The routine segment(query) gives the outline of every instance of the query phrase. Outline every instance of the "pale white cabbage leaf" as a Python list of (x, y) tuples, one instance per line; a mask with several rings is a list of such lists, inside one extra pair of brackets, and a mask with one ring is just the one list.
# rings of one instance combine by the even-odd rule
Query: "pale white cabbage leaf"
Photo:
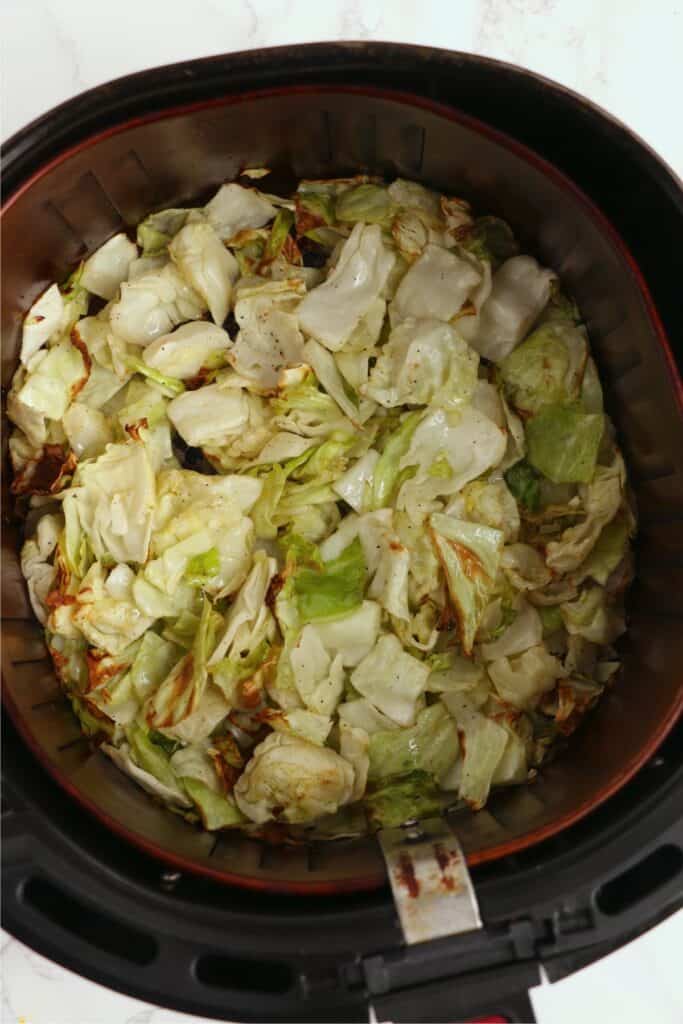
[(55, 514), (44, 514), (38, 522), (34, 536), (23, 543), (20, 556), (21, 571), (26, 581), (31, 605), (39, 622), (45, 626), (48, 614), (46, 600), (55, 579), (57, 569), (51, 560), (56, 548), (63, 525), (62, 517)]
[(625, 479), (625, 469), (621, 456), (617, 453), (610, 467), (597, 466), (592, 482), (580, 488), (584, 517), (580, 523), (565, 530), (559, 539), (549, 541), (546, 551), (546, 564), (552, 571), (562, 573), (576, 569), (592, 550), (603, 528), (612, 521), (620, 507)]
[(137, 246), (122, 232), (113, 236), (85, 261), (80, 280), (81, 285), (90, 292), (106, 300), (113, 300), (121, 283), (127, 279), (130, 265), (138, 256)]
[(500, 363), (530, 331), (550, 298), (552, 282), (556, 279), (554, 273), (540, 267), (536, 260), (528, 256), (514, 256), (504, 262), (493, 276), (491, 293), (482, 307), (476, 333), (467, 340), (481, 355), (495, 363)]
[(305, 286), (300, 280), (270, 281), (255, 279), (242, 279), (235, 293), (235, 319), (240, 329), (234, 345), (229, 354), (230, 361), (236, 371), (258, 388), (267, 392), (277, 387), (282, 369), (299, 366), (304, 362), (304, 341), (299, 325), (300, 302), (305, 293)]
[(407, 453), (400, 460), (400, 469), (417, 466), (417, 473), (403, 483), (397, 498), (397, 507), (407, 511), (415, 518), (420, 519), (433, 509), (433, 500), (437, 497), (455, 494), (468, 483), (499, 463), (504, 454), (507, 441), (505, 432), (488, 417), (471, 406), (466, 406), (462, 410), (449, 412), (441, 409), (428, 412), (414, 431)]
[(204, 386), (192, 391), (187, 391), (173, 399), (168, 406), (168, 415), (175, 428), (187, 444), (193, 446), (218, 445), (245, 426), (249, 418), (249, 405), (246, 394), (240, 390), (223, 387), (217, 383)]
[(156, 481), (144, 443), (131, 441), (123, 444), (109, 444), (97, 459), (80, 465), (74, 492), (79, 520), (97, 559), (113, 558), (117, 562), (145, 563), (148, 556), (156, 499)]
[(416, 319), (409, 318), (399, 323), (391, 332), (388, 342), (382, 347), (363, 393), (388, 408), (404, 404), (426, 404), (454, 408), (467, 402), (473, 393), (477, 382), (478, 354), (468, 346), (451, 325), (436, 319)]
[(120, 296), (109, 308), (109, 319), (113, 332), (130, 345), (145, 346), (156, 338), (169, 333), (177, 325), (187, 321), (200, 319), (207, 307), (204, 299), (196, 293), (173, 265), (169, 264), (159, 270), (146, 273), (132, 281), (121, 283)]
[(548, 652), (544, 644), (538, 644), (513, 657), (501, 657), (488, 664), (488, 672), (498, 694), (505, 702), (521, 709), (533, 708), (544, 694), (553, 688), (558, 680), (567, 674), (560, 661)]
[(349, 339), (361, 320), (380, 296), (395, 261), (395, 255), (385, 246), (379, 225), (364, 225), (358, 222), (343, 245), (336, 265), (323, 283), (310, 291), (299, 305), (299, 321), (303, 331), (333, 351), (341, 349)]
[(22, 339), (20, 357), (21, 363), (26, 366), (33, 355), (41, 349), (46, 342), (55, 336), (61, 327), (64, 308), (63, 297), (57, 284), (53, 284), (43, 292), (32, 306), (24, 319), (22, 330)]
[(461, 646), (466, 655), (472, 652), (475, 637), (487, 605), (495, 587), (503, 543), (503, 534), (498, 530), (475, 523), (454, 519), (442, 514), (433, 514), (430, 519), (430, 530), (437, 554), (444, 570), (449, 594), (458, 623)]
[(480, 283), (483, 275), (481, 264), (467, 253), (457, 253), (433, 244), (428, 244), (417, 261), (413, 263), (401, 281), (390, 306), (391, 319), (394, 324), (409, 317), (417, 319), (432, 318), (449, 322), (460, 310)]
[(174, 264), (191, 287), (204, 301), (216, 325), (222, 325), (229, 311), (233, 285), (239, 274), (239, 267), (233, 254), (224, 246), (211, 224), (194, 221), (183, 226), (169, 245), (169, 253)]
[(400, 725), (407, 726), (414, 723), (417, 712), (417, 701), (424, 689), (429, 673), (429, 667), (405, 651), (397, 637), (392, 634), (383, 634), (378, 640), (374, 648), (357, 666), (351, 676), (351, 683), (358, 692), (365, 697), (380, 711)]
[(261, 193), (254, 189), (248, 189), (234, 183), (224, 184), (204, 208), (205, 216), (221, 240), (228, 242), (240, 232), (249, 229), (260, 228), (274, 218), (277, 212), (275, 208)]
[(298, 737), (276, 732), (271, 734), (255, 748), (252, 756), (235, 786), (234, 795), (240, 810), (252, 821), (263, 823), (277, 816), (291, 823), (304, 822), (332, 813), (351, 800), (354, 789), (354, 770), (351, 764), (332, 750), (306, 741)]
[(217, 365), (222, 365), (232, 342), (227, 332), (220, 327), (204, 321), (183, 324), (171, 333), (160, 337), (144, 348), (142, 356), (144, 362), (164, 375), (182, 380), (187, 380), (197, 377), (202, 369), (210, 369)]

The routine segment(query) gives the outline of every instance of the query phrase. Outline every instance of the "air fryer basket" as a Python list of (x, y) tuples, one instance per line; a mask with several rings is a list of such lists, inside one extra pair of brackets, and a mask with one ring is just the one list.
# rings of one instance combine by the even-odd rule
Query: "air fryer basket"
[[(583, 311), (629, 469), (640, 514), (637, 581), (630, 600), (630, 628), (623, 645), (624, 675), (574, 736), (563, 754), (542, 770), (534, 785), (495, 793), (485, 811), (455, 813), (451, 819), (472, 865), (505, 856), (564, 829), (614, 793), (651, 755), (677, 717), (683, 697), (680, 680), (680, 595), (682, 591), (683, 448), (676, 369), (646, 284), (613, 227), (568, 179), (516, 142), (452, 108), (416, 96), (372, 87), (335, 85), (274, 88), (214, 98), (120, 122), (62, 152), (10, 195), (3, 217), (2, 383), (7, 386), (16, 367), (22, 316), (41, 290), (114, 232), (134, 225), (150, 210), (199, 198), (248, 166), (273, 166), (290, 178), (331, 176), (358, 171), (412, 178), (470, 200), (476, 208), (508, 219), (529, 252), (557, 271)], [(382, 885), (385, 875), (378, 847), (372, 838), (277, 850), (237, 835), (209, 836), (164, 811), (89, 746), (59, 691), (20, 577), (18, 527), (11, 525), (3, 536), (3, 662), (5, 703), (19, 731), (38, 758), (67, 791), (123, 837), (177, 866), (247, 886), (312, 892), (364, 889)]]
[[(676, 372), (636, 272), (610, 230), (575, 191), (538, 160), (455, 111), (462, 111), (528, 145), (571, 177), (599, 206), (623, 236), (640, 265), (680, 362), (683, 327), (679, 274), (671, 257), (683, 231), (683, 191), (672, 173), (628, 130), (576, 95), (525, 71), (478, 57), (391, 43), (317, 44), (248, 52), (148, 71), (90, 91), (47, 114), (15, 136), (6, 146), (3, 182), (8, 201), (3, 221), (3, 383), (8, 383), (16, 361), (21, 316), (39, 290), (120, 225), (134, 223), (147, 209), (207, 190), (249, 162), (275, 161), (297, 174), (363, 169), (403, 174), (468, 193), (481, 207), (509, 217), (531, 249), (559, 270), (586, 312), (639, 502), (641, 520), (638, 579), (631, 603), (632, 626), (624, 649), (626, 676), (534, 787), (498, 794), (484, 812), (453, 820), (468, 850), (484, 928), (438, 941), (406, 947), (387, 886), (354, 894), (343, 889), (380, 884), (384, 873), (372, 842), (321, 845), (294, 852), (222, 837), (216, 843), (160, 811), (88, 747), (60, 698), (19, 575), (15, 525), (3, 537), (3, 668), (8, 715), (3, 715), (3, 924), (42, 954), (113, 988), (188, 1012), (232, 1020), (368, 1020), (412, 1021), (534, 1018), (525, 990), (539, 982), (540, 964), (551, 980), (564, 976), (630, 939), (680, 905), (683, 873), (683, 748), (680, 722), (660, 744), (679, 708), (681, 592), (683, 580), (683, 482)], [(218, 884), (198, 872), (262, 888), (263, 893)], [(158, 857), (193, 870), (167, 870)]]

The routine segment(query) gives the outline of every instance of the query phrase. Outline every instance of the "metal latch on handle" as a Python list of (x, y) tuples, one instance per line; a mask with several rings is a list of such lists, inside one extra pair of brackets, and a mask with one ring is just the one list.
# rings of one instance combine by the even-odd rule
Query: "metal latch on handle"
[(406, 944), (410, 945), (474, 930), (482, 927), (478, 904), (463, 852), (456, 837), (444, 819), (439, 817), (400, 827), (380, 830), (378, 836), (387, 867), (391, 887)]

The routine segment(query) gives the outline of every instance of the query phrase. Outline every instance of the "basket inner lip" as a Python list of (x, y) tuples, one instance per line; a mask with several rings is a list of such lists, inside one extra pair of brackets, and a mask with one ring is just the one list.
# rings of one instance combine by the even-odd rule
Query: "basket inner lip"
[[(457, 108), (409, 92), (361, 85), (320, 85), (309, 84), (254, 90), (172, 106), (122, 121), (102, 131), (91, 134), (64, 150), (39, 168), (10, 195), (0, 210), (0, 217), (7, 213), (28, 190), (57, 167), (79, 153), (109, 138), (139, 126), (204, 110), (287, 96), (353, 95), (369, 97), (418, 108), (468, 128), (510, 151), (549, 178), (581, 206), (626, 265), (643, 301), (648, 319), (665, 357), (672, 390), (683, 416), (683, 383), (663, 324), (642, 272), (623, 239), (605, 215), (573, 181), (553, 164), (524, 144)], [(172, 852), (148, 840), (109, 815), (96, 803), (84, 795), (46, 754), (35, 739), (10, 695), (7, 687), (3, 687), (2, 701), (20, 734), (40, 763), (69, 795), (105, 826), (144, 852), (182, 871), (225, 883), (266, 891), (292, 893), (324, 893), (372, 890), (385, 884), (386, 876), (383, 870), (341, 880), (320, 880), (294, 881), (243, 874), (215, 868)], [(515, 839), (467, 855), (468, 865), (474, 866), (516, 853), (552, 836), (576, 823), (619, 790), (652, 755), (683, 712), (683, 691), (682, 687), (674, 706), (643, 747), (592, 797), (556, 819)], [(77, 97), (70, 102), (76, 107), (79, 101)]]

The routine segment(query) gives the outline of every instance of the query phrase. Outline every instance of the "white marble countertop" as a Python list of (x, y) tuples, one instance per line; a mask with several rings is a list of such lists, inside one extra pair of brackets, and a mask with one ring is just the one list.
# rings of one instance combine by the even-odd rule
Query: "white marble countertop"
[[(339, 39), (379, 39), (439, 46), (484, 54), (526, 66), (583, 93), (628, 123), (683, 176), (683, 137), (672, 114), (672, 99), (683, 95), (683, 3), (672, 0), (412, 0), (195, 0), (189, 5), (164, 0), (121, 0), (104, 6), (89, 0), (3, 0), (0, 10), (3, 66), (0, 111), (4, 138), (52, 106), (89, 87), (124, 74), (160, 64), (227, 51), (282, 44)], [(618, 1020), (622, 1024), (679, 1024), (683, 1018), (683, 990), (680, 983), (680, 950), (683, 946), (683, 911), (625, 948), (556, 985), (535, 988), (532, 999), (540, 1024), (558, 1024)], [(202, 1024), (200, 1019), (157, 1008), (100, 987), (54, 965), (3, 933), (1, 1020), (6, 1024)]]

